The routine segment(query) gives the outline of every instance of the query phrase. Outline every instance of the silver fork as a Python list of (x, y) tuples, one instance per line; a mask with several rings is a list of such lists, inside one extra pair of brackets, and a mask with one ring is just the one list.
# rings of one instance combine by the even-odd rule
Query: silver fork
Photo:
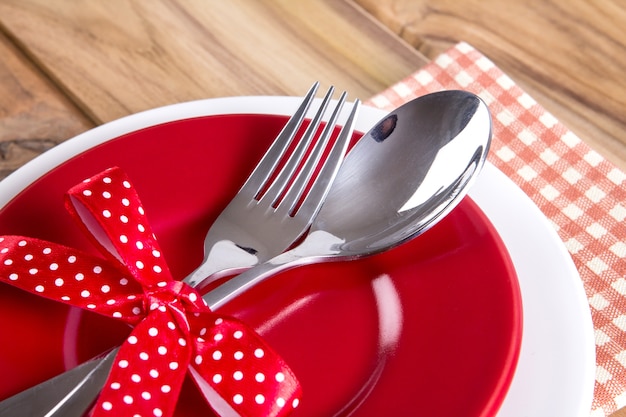
[[(346, 92), (342, 93), (332, 113), (311, 152), (307, 152), (318, 130), (333, 93), (334, 89), (330, 87), (318, 110), (293, 151), (283, 166), (279, 166), (302, 124), (305, 115), (313, 99), (319, 83), (314, 83), (299, 108), (287, 123), (272, 145), (237, 194), (212, 225), (204, 241), (204, 259), (201, 265), (183, 280), (193, 286), (204, 286), (225, 275), (235, 273), (265, 261), (284, 251), (307, 230), (322, 204), (346, 151), (353, 130), (352, 126), (359, 104), (357, 99), (346, 123), (334, 144), (328, 144), (346, 97)], [(326, 146), (331, 146), (331, 150), (318, 175), (306, 194), (307, 188)]]
[[(311, 152), (306, 152), (318, 129), (333, 92), (332, 86), (324, 98), (320, 107), (284, 166), (280, 169), (280, 159), (285, 155), (301, 126), (319, 84), (315, 83), (308, 92), (300, 106), (282, 130), (239, 192), (210, 228), (205, 239), (205, 259), (201, 266), (183, 280), (192, 286), (203, 286), (225, 274), (244, 269), (265, 261), (283, 252), (307, 230), (321, 207), (345, 155), (353, 130), (360, 102), (356, 100), (339, 134), (333, 144), (328, 144), (346, 96), (343, 92)], [(100, 357), (91, 360), (0, 402), (0, 417), (12, 417), (18, 415), (26, 415), (34, 417), (82, 416), (93, 403), (106, 379), (118, 349), (116, 348)], [(332, 146), (316, 177), (311, 179), (326, 146)], [(233, 261), (223, 261), (231, 256)]]

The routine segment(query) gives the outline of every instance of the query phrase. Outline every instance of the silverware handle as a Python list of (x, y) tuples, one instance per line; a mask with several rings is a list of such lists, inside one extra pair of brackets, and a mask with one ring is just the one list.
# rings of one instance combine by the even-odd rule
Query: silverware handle
[(92, 359), (66, 372), (8, 398), (0, 403), (0, 417), (30, 416), (34, 417), (73, 416), (83, 416), (92, 405), (107, 379), (118, 349), (118, 348), (109, 351), (105, 356)]
[[(82, 416), (94, 403), (106, 381), (119, 348), (115, 348), (104, 356), (92, 359), (55, 377), (21, 392), (0, 402), (0, 417), (28, 416), (33, 417), (55, 417)], [(226, 282), (210, 292), (203, 297), (211, 309), (215, 310), (242, 293), (278, 272), (298, 263), (298, 257), (287, 252), (271, 260), (250, 269)]]

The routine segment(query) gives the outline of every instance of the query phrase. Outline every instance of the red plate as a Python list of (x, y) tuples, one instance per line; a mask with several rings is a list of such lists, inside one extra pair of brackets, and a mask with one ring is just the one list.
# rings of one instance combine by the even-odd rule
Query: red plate
[[(304, 399), (294, 416), (352, 415), (357, 416), (494, 416), (505, 395), (515, 368), (521, 340), (521, 301), (517, 279), (507, 252), (490, 222), (468, 197), (447, 218), (420, 237), (389, 252), (357, 261), (315, 265), (288, 271), (266, 281), (223, 308), (256, 328), (288, 362), (303, 384)], [(62, 164), (35, 182), (0, 210), (0, 234), (22, 234), (94, 251), (64, 209), (62, 195), (75, 183), (113, 165), (122, 167), (135, 183), (173, 274), (182, 278), (201, 262), (204, 233), (239, 187), (285, 121), (283, 116), (249, 115), (227, 115), (186, 119), (137, 131), (96, 146)], [(6, 397), (63, 371), (123, 340), (129, 329), (110, 319), (66, 307), (0, 283), (0, 398)], [(212, 415), (188, 380), (176, 416)]]

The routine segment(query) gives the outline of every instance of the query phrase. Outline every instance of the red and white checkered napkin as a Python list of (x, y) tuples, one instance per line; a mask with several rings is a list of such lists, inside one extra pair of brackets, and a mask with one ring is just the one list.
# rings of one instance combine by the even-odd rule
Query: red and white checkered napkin
[(444, 89), (463, 89), (477, 94), (488, 104), (493, 116), (493, 139), (489, 160), (524, 190), (552, 223), (568, 249), (582, 278), (591, 308), (597, 349), (597, 369), (592, 416), (605, 416), (626, 405), (626, 221), (626, 175), (585, 144), (526, 93), (488, 59), (467, 43), (459, 43), (426, 66), (409, 77), (369, 100), (368, 105), (390, 109), (418, 96)]

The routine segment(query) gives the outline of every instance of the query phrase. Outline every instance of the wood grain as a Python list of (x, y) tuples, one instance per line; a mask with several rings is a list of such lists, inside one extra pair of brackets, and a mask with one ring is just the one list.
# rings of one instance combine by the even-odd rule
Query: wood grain
[(4, 35), (0, 33), (0, 84), (0, 180), (31, 159), (60, 142), (89, 128), (93, 125), (83, 114), (40, 73)]
[(467, 41), (486, 55), (559, 119), (595, 149), (621, 168), (626, 171), (626, 85), (624, 79), (626, 64), (626, 3), (618, 0), (575, 0), (564, 2), (553, 0), (532, 1), (514, 0), (510, 1), (486, 0), (463, 1), (447, 0), (353, 0), (431, 59), (458, 41)]
[(367, 98), (424, 65), (427, 60), (410, 46), (398, 41), (386, 28), (372, 23), (369, 17), (345, 2), (309, 0), (294, 2), (287, 0), (234, 0), (226, 2), (195, 0), (136, 2), (116, 0), (101, 2), (86, 1), (52, 2), (45, 0), (3, 0), (0, 4), (0, 21), (47, 75), (54, 80), (81, 109), (99, 124), (125, 115), (162, 105), (215, 96), (274, 94), (303, 94), (314, 80), (348, 90), (353, 98)]

